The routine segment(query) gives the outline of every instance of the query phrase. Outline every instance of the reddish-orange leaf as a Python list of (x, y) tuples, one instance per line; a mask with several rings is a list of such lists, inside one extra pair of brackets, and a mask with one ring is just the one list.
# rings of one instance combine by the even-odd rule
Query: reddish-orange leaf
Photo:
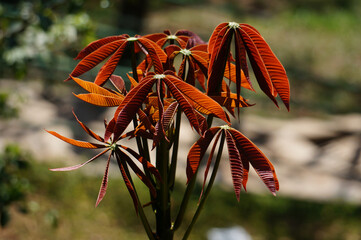
[(50, 169), (52, 171), (70, 171), (75, 170), (93, 161), (104, 154), (110, 150), (109, 148), (105, 150), (92, 158), (85, 162), (81, 164), (79, 164), (72, 166), (60, 168)]
[(243, 170), (243, 165), (241, 160), (241, 156), (236, 146), (236, 144), (231, 134), (227, 131), (225, 131), (227, 144), (228, 149), (231, 172), (234, 188), (235, 193), (238, 201), (240, 200), (240, 194), (242, 186)]
[[(174, 97), (177, 101), (190, 122), (192, 128), (193, 128), (199, 133), (200, 133), (199, 124), (193, 107), (183, 94), (180, 89), (179, 89), (174, 85), (174, 81), (173, 81), (175, 77), (174, 77), (170, 75), (166, 75), (168, 76), (162, 80), (166, 83), (166, 84)], [(186, 83), (182, 81), (177, 79), (177, 80), (182, 82), (182, 83), (186, 84)]]
[(241, 28), (250, 36), (257, 48), (261, 56), (269, 74), (273, 85), (282, 100), (289, 111), (289, 105), (290, 91), (289, 82), (284, 68), (280, 62), (274, 54), (269, 46), (263, 38), (252, 28), (251, 28), (245, 26)]
[[(122, 39), (120, 40), (114, 41), (102, 46), (93, 52), (87, 55), (79, 62), (70, 75), (74, 77), (75, 77), (79, 76), (95, 67), (97, 65), (104, 60), (114, 52), (117, 48), (123, 44), (126, 40)], [(70, 79), (69, 77), (68, 80)]]
[[(232, 63), (230, 64), (226, 64), (224, 75), (224, 77), (228, 78), (230, 80), (235, 83), (236, 83), (236, 66)], [(241, 87), (248, 89), (252, 91), (254, 91), (253, 87), (252, 86), (251, 82), (248, 81), (243, 71), (241, 69)], [(231, 73), (230, 71), (231, 69)]]
[(212, 52), (209, 67), (208, 75), (209, 77), (207, 85), (207, 95), (219, 95), (224, 74), (226, 64), (229, 59), (231, 41), (232, 37), (232, 31), (226, 28), (225, 33), (221, 32), (222, 36), (219, 37), (220, 41), (214, 48), (218, 48), (218, 52), (216, 49)]
[(244, 153), (243, 156), (245, 156), (250, 163), (256, 171), (259, 176), (272, 193), (275, 195), (279, 189), (279, 185), (273, 165), (271, 163), (264, 154), (260, 151), (258, 147), (242, 134), (238, 131), (234, 129), (230, 129), (228, 130), (239, 145), (239, 151)]
[(119, 153), (120, 158), (125, 161), (138, 177), (149, 189), (153, 197), (156, 197), (156, 190), (152, 183), (151, 183), (150, 179), (146, 177), (146, 176), (140, 169), (131, 159), (128, 155), (126, 155), (123, 151), (119, 150), (118, 155)]
[(76, 78), (71, 76), (72, 81), (73, 80), (80, 86), (87, 91), (91, 93), (98, 94), (111, 97), (118, 98), (122, 95), (118, 94), (116, 94), (94, 83), (87, 81), (81, 80), (80, 78)]
[(111, 36), (100, 39), (92, 42), (86, 47), (81, 51), (75, 59), (82, 59), (86, 56), (92, 52), (93, 52), (102, 46), (111, 42), (113, 42), (117, 40), (125, 39), (128, 37), (125, 33), (125, 35), (115, 36)]
[(214, 142), (210, 153), (208, 159), (204, 174), (203, 186), (202, 187), (201, 193), (199, 199), (200, 200), (203, 194), (204, 189), (205, 185), (208, 175), (208, 174), (212, 161), (215, 150), (220, 136), (221, 136), (222, 133), (220, 132), (218, 132), (216, 136), (216, 138)]
[(209, 129), (205, 132), (201, 138), (194, 143), (189, 151), (187, 158), (187, 165), (186, 170), (188, 182), (190, 181), (196, 171), (197, 171), (201, 161), (209, 145), (216, 134), (221, 128), (219, 127), (214, 127)]
[(63, 136), (53, 131), (50, 131), (46, 130), (47, 132), (60, 139), (68, 143), (78, 147), (85, 148), (93, 149), (102, 148), (106, 148), (107, 146), (101, 144), (97, 144), (88, 142), (71, 139)]
[(155, 43), (147, 39), (143, 38), (139, 38), (138, 41), (141, 45), (142, 44), (147, 51), (150, 56), (155, 69), (155, 72), (158, 73), (163, 73), (163, 70), (162, 63), (165, 63), (167, 60), (167, 56), (163, 50)]
[(208, 48), (207, 52), (212, 53), (215, 47), (216, 43), (218, 39), (218, 36), (220, 31), (225, 29), (227, 27), (228, 23), (222, 23), (218, 25), (213, 32), (209, 40), (208, 44)]
[(109, 169), (111, 154), (110, 154), (107, 161), (105, 172), (103, 176), (103, 177), (100, 189), (98, 195), (97, 200), (95, 206), (96, 208), (105, 196), (108, 184), (108, 177)]
[[(128, 176), (127, 173), (124, 168), (127, 167), (125, 162), (124, 160), (122, 161), (120, 156), (119, 156), (116, 151), (116, 157), (119, 169), (121, 173), (126, 186), (132, 198), (134, 206), (135, 206), (136, 214), (138, 214), (138, 200), (137, 195), (134, 188), (133, 187), (132, 183), (129, 178), (132, 176)], [(122, 165), (125, 164), (125, 166)]]
[(237, 30), (240, 34), (246, 48), (247, 53), (257, 80), (260, 87), (265, 94), (278, 106), (278, 105), (273, 93), (274, 93), (273, 85), (269, 74), (267, 70), (263, 60), (256, 46), (253, 41), (247, 33), (241, 28), (237, 28)]
[(115, 115), (116, 123), (114, 129), (114, 140), (117, 140), (132, 120), (133, 118), (144, 101), (150, 90), (156, 80), (152, 77), (148, 77), (147, 79), (144, 78), (139, 84), (139, 85), (135, 87), (127, 94), (122, 103), (117, 109), (116, 114), (119, 112), (119, 114)]
[(228, 123), (229, 123), (228, 119), (224, 111), (220, 105), (208, 96), (203, 93), (196, 88), (191, 85), (184, 82), (173, 76), (169, 75), (167, 75), (167, 79), (168, 77), (172, 82), (182, 93), (186, 97), (191, 100), (194, 106), (197, 110), (206, 114), (213, 114), (217, 117)]
[(101, 86), (107, 81), (114, 71), (119, 61), (123, 55), (126, 47), (128, 43), (128, 41), (125, 41), (115, 52), (107, 61), (102, 67), (98, 73), (94, 82), (96, 84), (100, 86)]
[(72, 111), (74, 116), (76, 119), (76, 120), (86, 133), (93, 138), (101, 142), (104, 142), (104, 139), (95, 133), (90, 129), (83, 123), (79, 120), (74, 111)]
[(77, 94), (79, 95), (74, 94), (76, 97), (84, 101), (97, 106), (108, 107), (110, 107), (119, 106), (124, 98), (120, 96), (116, 97), (105, 96), (103, 95), (92, 93), (88, 93), (90, 94)]

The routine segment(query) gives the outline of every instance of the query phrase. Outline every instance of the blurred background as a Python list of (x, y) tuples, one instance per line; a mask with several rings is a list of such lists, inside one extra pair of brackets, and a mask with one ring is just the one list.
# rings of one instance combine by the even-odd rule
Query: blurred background
[[(109, 115), (108, 111), (81, 103), (71, 94), (82, 91), (71, 82), (63, 83), (77, 63), (73, 58), (90, 42), (99, 38), (126, 33), (130, 35), (156, 33), (169, 28), (173, 33), (179, 29), (188, 29), (198, 34), (206, 41), (219, 23), (232, 21), (249, 24), (258, 29), (285, 67), (291, 83), (291, 112), (282, 107), (279, 111), (261, 92), (245, 94), (255, 106), (241, 111), (241, 120), (234, 123), (243, 133), (256, 143), (275, 165), (280, 182), (280, 192), (276, 198), (271, 195), (253, 173), (249, 181), (248, 193), (243, 193), (239, 204), (233, 194), (228, 162), (224, 161), (212, 193), (190, 239), (231, 239), (225, 235), (247, 233), (245, 239), (361, 239), (361, 30), (361, 2), (356, 0), (155, 0), (34, 0), (30, 1), (2, 0), (0, 4), (0, 233), (0, 239), (145, 239), (145, 234), (131, 207), (131, 202), (118, 172), (111, 172), (107, 196), (98, 208), (94, 208), (104, 166), (101, 162), (75, 172), (55, 173), (47, 169), (79, 163), (90, 157), (94, 152), (82, 152), (46, 134), (44, 129), (54, 130), (66, 136), (79, 139), (83, 137), (81, 130), (75, 123), (71, 111), (73, 107), (79, 118), (98, 133), (102, 133), (102, 120)], [(179, 179), (175, 200), (180, 197), (185, 186), (182, 162), (178, 171)], [(182, 151), (184, 156), (194, 139), (186, 139)], [(125, 66), (119, 66), (117, 73), (122, 74), (130, 70)], [(83, 79), (92, 80), (97, 70), (85, 75)], [(192, 205), (198, 200), (195, 193)], [(191, 220), (191, 211), (186, 217)]]

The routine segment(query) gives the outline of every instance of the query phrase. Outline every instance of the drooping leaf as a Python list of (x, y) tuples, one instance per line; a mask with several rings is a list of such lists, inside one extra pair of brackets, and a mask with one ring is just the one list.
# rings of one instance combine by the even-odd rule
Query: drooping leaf
[[(195, 114), (193, 106), (192, 106), (183, 94), (174, 84), (169, 78), (169, 76), (168, 76), (162, 80), (166, 83), (166, 84), (174, 97), (177, 101), (190, 122), (191, 127), (195, 129), (200, 134), (199, 123)], [(187, 83), (182, 82), (185, 84)], [(179, 80), (179, 81), (183, 82), (180, 80)]]
[(226, 133), (226, 138), (228, 150), (231, 169), (231, 173), (233, 182), (234, 189), (238, 202), (240, 199), (240, 194), (242, 186), (243, 176), (243, 165), (241, 160), (241, 156), (236, 146), (236, 144), (231, 134), (227, 131), (225, 131)]
[(169, 105), (169, 106), (166, 110), (163, 115), (163, 119), (162, 121), (164, 130), (167, 131), (168, 131), (170, 125), (174, 117), (176, 112), (177, 112), (178, 107), (178, 103), (176, 101)]
[(129, 153), (136, 159), (147, 169), (160, 181), (161, 181), (161, 177), (159, 172), (157, 168), (152, 164), (144, 158), (137, 153), (132, 149), (131, 148), (120, 145), (118, 145), (127, 151)]
[(274, 91), (272, 82), (269, 74), (267, 70), (264, 62), (256, 46), (253, 41), (250, 37), (242, 28), (238, 28), (237, 30), (240, 34), (243, 42), (245, 46), (247, 54), (258, 83), (261, 89), (276, 105), (278, 107), (277, 101), (276, 100), (274, 96)]
[(120, 158), (124, 160), (134, 172), (138, 177), (149, 189), (153, 197), (155, 197), (157, 196), (155, 187), (153, 185), (150, 180), (146, 176), (132, 160), (130, 157), (120, 150), (118, 152)]
[(216, 44), (214, 48), (218, 47), (218, 51), (215, 48), (213, 52), (212, 51), (209, 67), (208, 75), (209, 77), (207, 85), (207, 95), (219, 95), (224, 74), (226, 64), (229, 59), (231, 41), (232, 37), (232, 31), (230, 30), (226, 30), (223, 38), (219, 38), (221, 41), (218, 46)]
[(98, 195), (97, 200), (95, 206), (96, 208), (105, 196), (108, 184), (108, 177), (110, 161), (111, 155), (109, 155), (106, 166), (105, 173), (104, 173), (100, 189)]
[[(135, 115), (148, 94), (156, 79), (152, 78), (153, 77), (149, 77), (140, 82), (138, 86), (135, 87), (127, 94), (122, 103), (118, 108), (117, 112), (120, 113), (114, 117), (116, 121), (113, 132), (114, 134), (114, 140), (117, 140), (132, 120)], [(105, 138), (106, 142), (108, 140)]]
[[(235, 64), (231, 63), (230, 64), (226, 64), (225, 72), (224, 73), (224, 77), (228, 78), (230, 80), (235, 83), (236, 83), (236, 69)], [(248, 81), (242, 70), (241, 73), (241, 87), (245, 88), (252, 91), (255, 91), (252, 86), (251, 82)]]
[(250, 37), (256, 46), (260, 54), (268, 72), (270, 76), (273, 85), (275, 89), (284, 103), (289, 111), (289, 105), (290, 91), (289, 82), (284, 68), (280, 62), (274, 54), (269, 46), (263, 38), (252, 28), (244, 26), (242, 28)]
[[(132, 179), (128, 179), (132, 176), (128, 176), (126, 171), (125, 171), (126, 163), (124, 160), (122, 161), (120, 156), (119, 156), (116, 151), (116, 158), (118, 165), (120, 171), (126, 186), (130, 194), (133, 201), (134, 207), (135, 205), (136, 214), (138, 214), (138, 199), (134, 188), (133, 187), (131, 180)], [(124, 163), (125, 165), (123, 165)]]
[(208, 175), (208, 174), (212, 161), (215, 150), (220, 136), (221, 136), (221, 132), (218, 132), (216, 136), (216, 138), (214, 142), (210, 153), (208, 159), (204, 174), (203, 186), (202, 187), (201, 193), (199, 199), (200, 200), (203, 194), (204, 189), (205, 185)]
[(226, 26), (227, 28), (228, 23), (221, 23), (216, 27), (211, 36), (208, 43), (208, 52), (211, 53), (212, 53), (215, 48), (215, 44), (216, 45), (218, 44), (216, 43), (219, 39), (219, 33), (221, 30), (225, 30)]
[(187, 158), (187, 165), (186, 170), (188, 182), (190, 181), (196, 171), (197, 171), (201, 161), (209, 145), (216, 134), (220, 129), (219, 127), (213, 127), (209, 129), (203, 134), (203, 136), (194, 143), (189, 151)]
[(256, 171), (259, 176), (271, 192), (275, 195), (279, 189), (279, 185), (277, 177), (273, 166), (271, 162), (267, 158), (259, 149), (256, 145), (251, 142), (251, 141), (238, 131), (234, 129), (229, 129), (229, 131), (237, 142), (240, 148), (239, 151), (244, 153), (243, 156), (245, 156), (252, 166)]
[(180, 80), (175, 77), (168, 75), (167, 74), (167, 78), (169, 78), (172, 82), (182, 93), (185, 96), (193, 102), (196, 109), (201, 112), (207, 114), (213, 114), (217, 117), (228, 123), (228, 119), (224, 111), (220, 105), (208, 96), (203, 93), (196, 88)]
[(165, 63), (167, 60), (167, 56), (161, 48), (155, 43), (145, 38), (139, 38), (138, 40), (146, 49), (151, 58), (152, 62), (154, 66), (156, 74), (157, 73), (163, 73), (163, 70), (162, 63)]

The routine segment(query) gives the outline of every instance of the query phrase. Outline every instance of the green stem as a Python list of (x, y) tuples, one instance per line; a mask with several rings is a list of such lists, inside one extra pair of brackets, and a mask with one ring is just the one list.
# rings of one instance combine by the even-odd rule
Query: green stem
[(176, 171), (178, 155), (179, 141), (179, 137), (181, 121), (181, 109), (178, 109), (176, 117), (175, 132), (174, 140), (173, 145), (171, 163), (169, 177), (169, 187), (171, 191), (173, 190), (175, 181)]
[(130, 46), (131, 56), (131, 63), (132, 67), (133, 77), (137, 82), (139, 82), (138, 77), (137, 71), (137, 67), (136, 56), (134, 46), (135, 42), (131, 42)]
[(188, 238), (191, 231), (201, 212), (206, 201), (208, 197), (212, 187), (215, 180), (219, 165), (222, 154), (224, 144), (225, 140), (225, 134), (226, 133), (222, 132), (221, 141), (219, 145), (219, 147), (216, 159), (210, 179), (206, 189), (202, 197), (195, 213), (192, 220), (190, 225), (188, 227), (184, 235), (183, 240), (185, 240)]
[(197, 169), (189, 183), (188, 183), (182, 200), (181, 205), (172, 230), (174, 231), (178, 229), (180, 226), (183, 220), (188, 204), (194, 188), (196, 181), (197, 177), (198, 169)]
[[(118, 161), (122, 161), (120, 157), (118, 155), (117, 157), (118, 164), (122, 164), (122, 165), (127, 176), (134, 190), (134, 194), (135, 193), (138, 206), (138, 211), (140, 219), (146, 232), (148, 236), (149, 240), (156, 240), (153, 233), (143, 209), (142, 204), (141, 204), (134, 184), (128, 167), (126, 163), (125, 162), (121, 163)], [(117, 153), (115, 154), (119, 155)]]
[(213, 118), (213, 115), (208, 115), (207, 119), (207, 123), (208, 129), (211, 128), (214, 116)]
[(167, 178), (168, 179), (169, 154), (169, 151), (165, 140), (161, 140), (156, 150), (156, 166), (161, 176), (162, 182), (157, 190), (156, 216), (157, 230), (157, 234), (159, 239), (164, 240), (169, 240), (173, 239), (173, 233), (171, 230), (171, 225), (170, 202), (170, 197)]

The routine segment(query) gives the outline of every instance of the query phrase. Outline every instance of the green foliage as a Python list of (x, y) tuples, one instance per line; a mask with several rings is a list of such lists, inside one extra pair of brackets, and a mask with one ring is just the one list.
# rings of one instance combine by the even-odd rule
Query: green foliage
[(16, 117), (18, 113), (18, 109), (15, 107), (11, 106), (11, 105), (9, 102), (9, 94), (4, 92), (0, 92), (0, 118), (4, 118), (6, 119), (14, 117)]
[(0, 75), (10, 76), (20, 78), (24, 77), (27, 71), (28, 65), (39, 65), (43, 68), (49, 67), (45, 62), (53, 66), (55, 61), (59, 56), (59, 52), (64, 53), (71, 53), (80, 46), (84, 45), (84, 41), (92, 40), (94, 33), (94, 27), (90, 20), (89, 15), (81, 9), (82, 1), (75, 0), (67, 1), (58, 1), (54, 0), (48, 1), (37, 0), (35, 1), (5, 1), (0, 4), (0, 14), (1, 18), (0, 25), (1, 30), (0, 35)]
[[(124, 185), (118, 186), (122, 180), (113, 174), (109, 183), (109, 191), (108, 196), (98, 208), (94, 209), (94, 199), (99, 189), (98, 183), (101, 177), (77, 172), (61, 173), (52, 173), (46, 169), (52, 165), (33, 162), (31, 172), (29, 168), (24, 174), (33, 185), (34, 190), (28, 197), (29, 213), (23, 219), (16, 218), (6, 231), (19, 239), (52, 239), (56, 240), (79, 239), (91, 239), (95, 236), (104, 239), (125, 239), (144, 240), (144, 233), (134, 213), (134, 209), (129, 207), (132, 203)], [(241, 194), (241, 202), (237, 204), (233, 191), (215, 186), (197, 223), (197, 230), (192, 233), (189, 239), (206, 240), (206, 234), (209, 229), (215, 227), (231, 227), (237, 225), (244, 226), (254, 239), (264, 240), (283, 239), (304, 239), (327, 240), (357, 239), (361, 234), (360, 223), (361, 206), (343, 202), (318, 202), (307, 200), (298, 200), (286, 197), (277, 197), (247, 193)], [(176, 182), (174, 198), (182, 198), (185, 187), (184, 183)], [(192, 196), (190, 206), (196, 206), (202, 186), (197, 184), (196, 191)], [(139, 181), (135, 181), (136, 186), (143, 197), (146, 197), (146, 187)], [(193, 214), (186, 214), (185, 220), (190, 221)], [(33, 228), (27, 228), (31, 222), (38, 222)], [(147, 206), (144, 211), (151, 211), (151, 206)], [(0, 239), (10, 239), (3, 236), (0, 231)], [(178, 230), (182, 232), (186, 229), (182, 228)], [(177, 209), (180, 205), (173, 205)]]
[(28, 179), (22, 176), (23, 172), (29, 168), (28, 160), (26, 156), (20, 149), (17, 145), (6, 145), (4, 152), (0, 156), (0, 225), (4, 227), (10, 220), (10, 216), (8, 211), (8, 207), (14, 202), (18, 201), (23, 200), (30, 189), (30, 184)]

